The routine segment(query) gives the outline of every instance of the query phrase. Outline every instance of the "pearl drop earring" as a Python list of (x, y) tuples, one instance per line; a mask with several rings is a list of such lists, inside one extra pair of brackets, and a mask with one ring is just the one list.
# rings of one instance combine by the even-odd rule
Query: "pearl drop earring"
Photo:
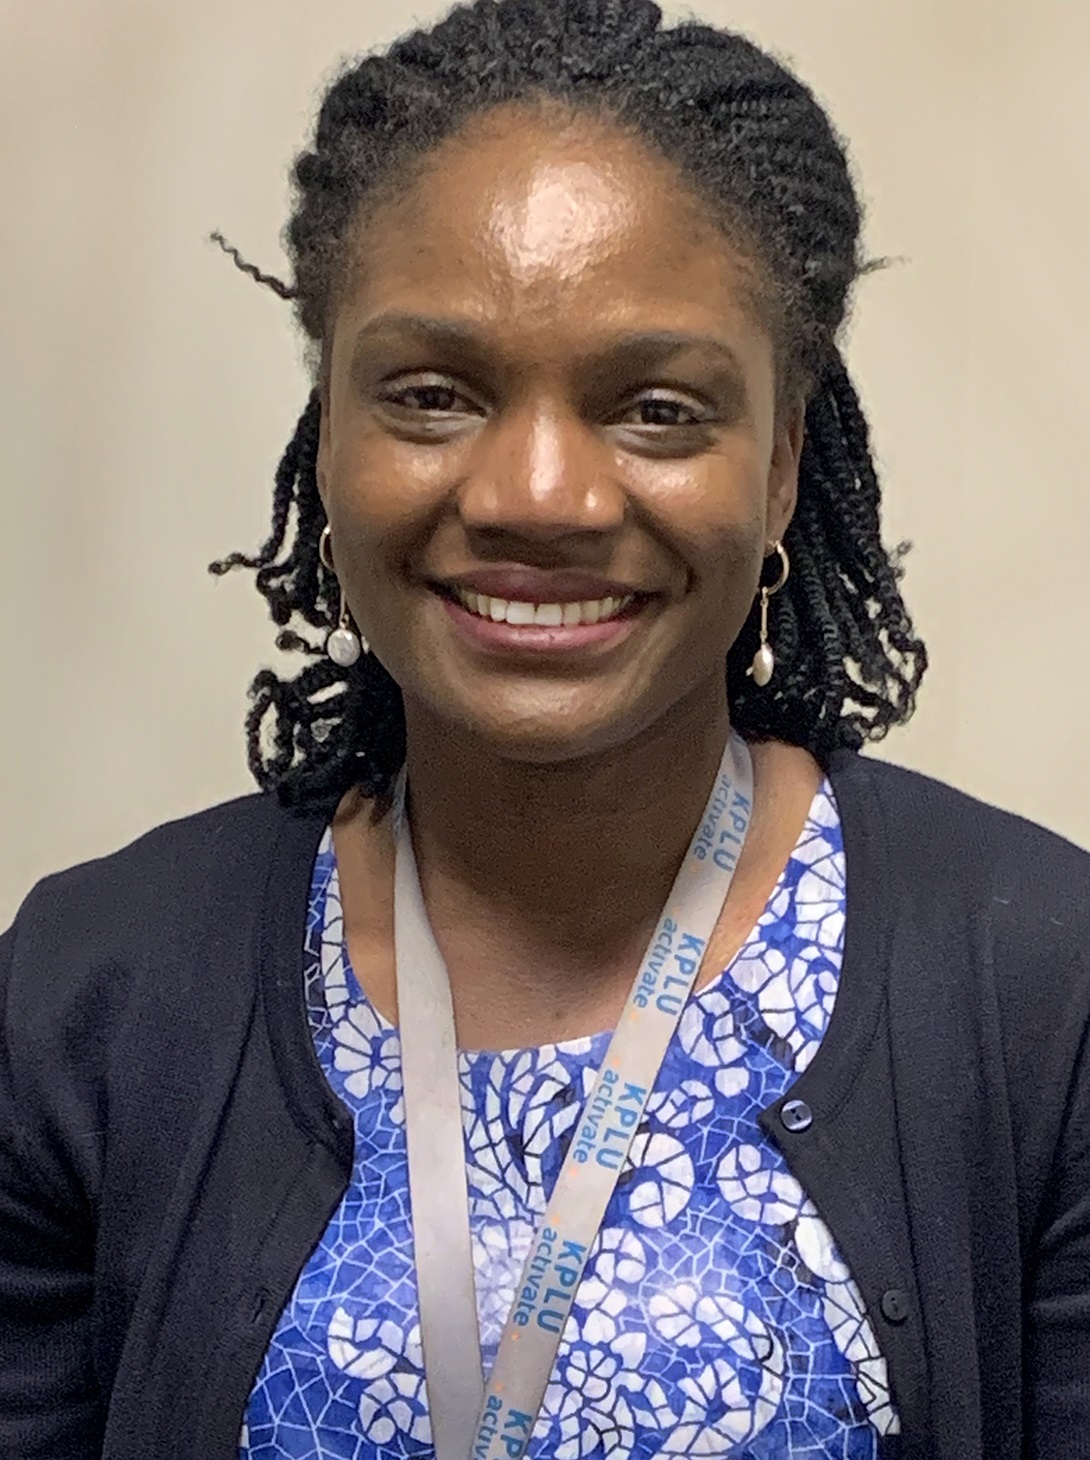
[[(339, 610), (337, 626), (328, 635), (325, 646), (328, 656), (338, 667), (348, 669), (357, 663), (363, 653), (368, 652), (369, 647), (356, 628), (347, 604), (343, 588), (339, 583)], [(335, 574), (331, 551), (331, 530), (328, 522), (323, 529), (319, 542), (319, 556), (322, 563), (330, 572)]]
[(754, 656), (751, 666), (746, 672), (759, 687), (766, 687), (771, 681), (775, 667), (775, 656), (768, 638), (768, 611), (770, 597), (780, 591), (787, 581), (790, 570), (790, 561), (781, 541), (777, 540), (772, 546), (772, 552), (779, 554), (781, 562), (781, 574), (779, 580), (771, 587), (761, 586), (761, 644)]

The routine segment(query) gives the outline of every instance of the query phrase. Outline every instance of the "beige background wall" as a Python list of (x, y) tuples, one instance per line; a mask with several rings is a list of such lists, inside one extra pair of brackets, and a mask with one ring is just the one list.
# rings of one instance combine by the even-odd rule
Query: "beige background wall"
[[(286, 307), (239, 277), (203, 240), (218, 225), (253, 258), (277, 270), (287, 162), (303, 139), (317, 84), (339, 56), (363, 49), (445, 8), (418, 0), (143, 0), (0, 0), (0, 727), (0, 924), (41, 873), (114, 847), (153, 823), (248, 789), (240, 728), (247, 678), (270, 654), (271, 635), (248, 581), (206, 578), (207, 560), (264, 536), (271, 473), (307, 388)], [(1090, 98), (1083, 61), (1090, 48), (1090, 8), (1075, 0), (704, 0), (702, 12), (792, 56), (852, 141), (871, 211), (869, 249), (904, 261), (862, 287), (850, 352), (872, 415), (886, 482), (888, 537), (916, 540), (906, 588), (934, 657), (917, 720), (881, 751), (1040, 820), (1090, 846), (1090, 778), (1087, 774), (1090, 458), (1090, 164)]]

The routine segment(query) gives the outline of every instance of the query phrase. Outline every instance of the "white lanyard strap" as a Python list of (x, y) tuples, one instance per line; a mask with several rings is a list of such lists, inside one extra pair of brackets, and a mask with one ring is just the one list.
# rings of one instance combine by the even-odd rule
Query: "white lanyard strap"
[(453, 1005), (446, 969), (427, 920), (410, 839), (401, 814), (395, 870), (395, 949), (414, 1252), (426, 1363), (426, 1383), (436, 1456), (466, 1460), (470, 1453), (484, 1390), (468, 1205), (468, 1194)]
[(399, 804), (395, 885), (395, 948), (412, 1214), (425, 1368), (436, 1460), (519, 1460), (528, 1445), (584, 1268), (729, 890), (751, 817), (753, 778), (748, 747), (731, 734), (708, 801), (648, 946), (621, 1018), (572, 1137), (566, 1158), (521, 1275), (487, 1388), (483, 1384), (473, 1267), (454, 1021), (448, 976), (424, 910), (408, 826)]

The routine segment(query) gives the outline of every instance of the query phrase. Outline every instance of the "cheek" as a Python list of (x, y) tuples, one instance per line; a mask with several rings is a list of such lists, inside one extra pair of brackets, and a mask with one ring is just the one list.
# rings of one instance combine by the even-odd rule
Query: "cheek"
[[(716, 584), (716, 591), (721, 592), (724, 578), (736, 583), (740, 571), (761, 555), (768, 468), (759, 443), (740, 435), (725, 439), (715, 451), (694, 462), (679, 462), (671, 470), (658, 463), (633, 487), (658, 532), (668, 539), (681, 560), (687, 563), (696, 589)], [(743, 588), (750, 575), (744, 573)]]
[(369, 574), (381, 576), (402, 560), (433, 526), (448, 491), (449, 463), (437, 460), (438, 453), (423, 452), (360, 423), (356, 430), (339, 430), (331, 446), (327, 485), (327, 509), (335, 541), (349, 560), (348, 569), (365, 561)]

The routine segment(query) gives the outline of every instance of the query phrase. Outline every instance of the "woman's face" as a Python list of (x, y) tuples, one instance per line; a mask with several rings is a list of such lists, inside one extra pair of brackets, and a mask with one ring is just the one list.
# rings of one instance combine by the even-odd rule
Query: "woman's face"
[(802, 409), (777, 413), (773, 345), (754, 313), (748, 268), (666, 164), (612, 128), (514, 111), (493, 114), (436, 152), (407, 195), (379, 210), (360, 233), (356, 262), (325, 346), (319, 483), (331, 525), (336, 567), (361, 630), (404, 692), (409, 727), (425, 718), (474, 737), (507, 757), (546, 763), (616, 748), (684, 706), (722, 711), (726, 654), (750, 611), (766, 546), (783, 534), (795, 503)]

